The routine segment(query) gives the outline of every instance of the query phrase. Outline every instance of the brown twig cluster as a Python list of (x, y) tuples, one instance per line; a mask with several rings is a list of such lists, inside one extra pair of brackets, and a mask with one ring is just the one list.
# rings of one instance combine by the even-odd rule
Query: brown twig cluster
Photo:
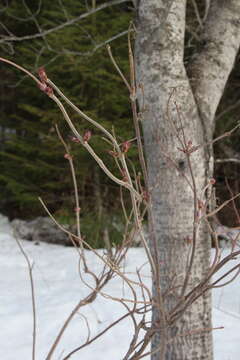
[[(117, 324), (127, 318), (131, 319), (133, 327), (133, 335), (125, 355), (122, 360), (139, 360), (152, 353), (159, 352), (162, 360), (164, 359), (166, 347), (172, 340), (167, 336), (168, 332), (184, 314), (196, 300), (215, 287), (224, 286), (235, 279), (240, 271), (240, 261), (235, 262), (233, 266), (221, 276), (217, 277), (218, 271), (238, 256), (240, 251), (237, 247), (237, 241), (233, 241), (228, 255), (223, 257), (218, 241), (218, 237), (210, 220), (217, 214), (226, 203), (212, 209), (210, 205), (213, 194), (214, 179), (209, 179), (204, 189), (198, 189), (192, 167), (192, 154), (208, 144), (193, 144), (191, 140), (186, 138), (184, 129), (181, 122), (181, 112), (176, 102), (174, 104), (179, 122), (178, 131), (174, 122), (171, 118), (168, 107), (167, 116), (179, 143), (178, 151), (185, 154), (188, 170), (188, 177), (162, 148), (163, 153), (169, 161), (169, 166), (174, 166), (179, 173), (185, 178), (187, 187), (191, 188), (194, 208), (192, 233), (186, 241), (189, 247), (189, 254), (184, 277), (180, 286), (176, 289), (174, 274), (168, 274), (172, 279), (170, 287), (163, 292), (158, 286), (154, 294), (144, 282), (141, 268), (136, 271), (137, 280), (132, 280), (131, 276), (125, 273), (122, 263), (129, 248), (133, 245), (135, 236), (139, 235), (151, 269), (152, 281), (156, 284), (160, 283), (158, 249), (156, 238), (152, 236), (153, 242), (151, 250), (143, 228), (143, 220), (147, 212), (150, 225), (150, 231), (154, 234), (151, 205), (151, 189), (148, 189), (148, 177), (143, 148), (140, 123), (141, 117), (137, 102), (137, 93), (141, 94), (144, 104), (144, 92), (141, 86), (136, 83), (133, 54), (131, 46), (130, 31), (128, 43), (129, 48), (130, 80), (126, 78), (117, 64), (109, 46), (108, 51), (113, 64), (129, 91), (139, 157), (143, 181), (136, 173), (132, 172), (128, 160), (128, 153), (131, 141), (127, 140), (120, 145), (115, 135), (84, 113), (65, 96), (55, 83), (50, 80), (42, 67), (39, 71), (39, 79), (20, 66), (2, 58), (0, 60), (16, 67), (31, 77), (48, 97), (56, 103), (73, 134), (73, 141), (85, 148), (108, 177), (120, 187), (120, 192), (128, 191), (131, 199), (132, 209), (126, 209), (122, 196), (122, 205), (126, 223), (121, 246), (113, 248), (106, 246), (108, 250), (106, 254), (102, 255), (90, 246), (82, 236), (81, 231), (80, 213), (81, 207), (78, 197), (78, 189), (74, 167), (74, 162), (69, 147), (56, 127), (57, 134), (65, 149), (65, 157), (69, 162), (72, 176), (75, 199), (75, 208), (77, 229), (76, 234), (70, 232), (60, 225), (49, 211), (41, 198), (40, 200), (46, 211), (52, 219), (64, 232), (68, 234), (79, 254), (79, 275), (84, 285), (88, 287), (89, 293), (85, 298), (81, 298), (65, 320), (47, 355), (45, 360), (51, 360), (59, 343), (61, 343), (62, 337), (75, 315), (85, 306), (91, 303), (99, 296), (120, 303), (127, 312), (96, 335), (91, 336), (88, 320), (84, 318), (88, 329), (88, 336), (84, 343), (76, 345), (62, 360), (69, 359), (73, 355), (96, 340)], [(191, 276), (198, 239), (198, 230), (202, 223), (206, 223), (215, 244), (215, 255), (211, 265), (197, 284), (191, 284)], [(91, 133), (80, 134), (67, 112), (65, 104), (69, 106), (83, 119), (98, 129), (111, 145), (110, 153), (115, 161), (118, 175), (112, 172), (95, 151), (91, 144)], [(131, 297), (115, 297), (105, 291), (105, 285), (115, 277), (119, 277), (130, 290)], [(86, 248), (92, 251), (102, 261), (102, 272), (97, 275), (90, 268), (84, 254)], [(162, 334), (165, 343), (161, 342), (161, 348), (150, 351), (148, 346), (156, 333)], [(189, 336), (199, 333), (212, 331), (214, 329), (204, 328), (176, 334), (180, 337)], [(175, 304), (170, 309), (166, 304), (166, 300), (170, 293), (177, 294)], [(31, 359), (35, 358), (36, 330), (36, 313), (34, 308), (33, 354)], [(157, 309), (159, 315), (156, 321), (149, 322), (149, 314), (153, 308)], [(33, 285), (32, 267), (23, 249), (22, 251), (28, 263), (31, 282)], [(94, 285), (84, 279), (83, 272), (87, 273), (93, 281)], [(34, 289), (32, 285), (32, 297), (34, 305)], [(236, 196), (232, 196), (229, 202), (233, 202)], [(169, 104), (172, 99), (173, 93), (169, 99)]]

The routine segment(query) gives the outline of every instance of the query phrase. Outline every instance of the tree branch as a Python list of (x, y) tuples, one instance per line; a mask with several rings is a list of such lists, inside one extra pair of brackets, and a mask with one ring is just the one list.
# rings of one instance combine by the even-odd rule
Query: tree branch
[(226, 108), (220, 113), (216, 116), (216, 121), (220, 120), (221, 119), (226, 115), (232, 111), (237, 109), (240, 105), (240, 98), (239, 100), (230, 105)]
[(224, 159), (216, 159), (215, 162), (218, 163), (225, 163), (232, 162), (238, 164), (240, 164), (240, 159), (232, 158), (228, 158)]
[(189, 73), (193, 90), (201, 116), (206, 126), (213, 125), (217, 107), (221, 98), (229, 75), (233, 67), (240, 43), (240, 4), (239, 0), (230, 0), (226, 1), (212, 0), (202, 35), (202, 44), (199, 52), (195, 54), (193, 59), (189, 64)]
[(12, 35), (10, 36), (2, 36), (0, 39), (0, 44), (11, 42), (17, 42), (39, 38), (43, 38), (48, 35), (54, 32), (56, 32), (81, 20), (86, 18), (91, 15), (96, 13), (101, 10), (102, 10), (111, 6), (117, 5), (125, 2), (129, 2), (129, 0), (113, 0), (104, 3), (78, 16), (50, 29), (46, 30), (33, 34), (22, 36), (20, 37)]
[(83, 52), (74, 51), (66, 49), (63, 49), (60, 53), (59, 51), (59, 55), (64, 54), (69, 54), (81, 56), (88, 56), (93, 55), (96, 51), (105, 46), (109, 44), (115, 40), (128, 34), (129, 32), (128, 28), (127, 30), (125, 30), (100, 43), (96, 44), (91, 50)]

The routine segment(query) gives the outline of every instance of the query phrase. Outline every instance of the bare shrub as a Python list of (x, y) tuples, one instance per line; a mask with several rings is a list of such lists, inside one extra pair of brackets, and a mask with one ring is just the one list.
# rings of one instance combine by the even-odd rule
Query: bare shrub
[[(63, 322), (62, 326), (46, 356), (46, 360), (52, 359), (65, 331), (78, 311), (83, 307), (93, 302), (97, 296), (101, 296), (109, 300), (120, 303), (125, 309), (125, 314), (113, 322), (102, 331), (94, 336), (89, 335), (84, 343), (78, 345), (61, 359), (69, 359), (73, 355), (96, 340), (117, 324), (127, 318), (131, 319), (134, 330), (130, 343), (123, 360), (136, 360), (160, 351), (161, 359), (165, 359), (166, 347), (171, 343), (172, 339), (169, 335), (169, 331), (190, 307), (195, 302), (213, 288), (224, 286), (236, 278), (240, 270), (240, 263), (235, 261), (231, 269), (218, 276), (218, 272), (228, 263), (237, 257), (240, 253), (236, 240), (234, 240), (227, 256), (222, 255), (214, 225), (213, 219), (220, 210), (240, 194), (233, 196), (226, 202), (219, 206), (211, 206), (214, 201), (214, 189), (215, 180), (211, 178), (203, 189), (197, 189), (196, 182), (191, 163), (193, 154), (209, 144), (193, 144), (191, 140), (186, 138), (184, 129), (181, 124), (181, 112), (176, 101), (174, 101), (175, 110), (178, 114), (180, 134), (171, 118), (168, 108), (169, 124), (173, 130), (178, 141), (178, 151), (185, 155), (190, 176), (186, 176), (165, 150), (161, 149), (170, 167), (175, 167), (178, 175), (183, 176), (186, 182), (186, 186), (192, 193), (192, 199), (194, 206), (191, 237), (185, 239), (188, 251), (188, 261), (182, 275), (181, 286), (176, 281), (176, 274), (169, 274), (171, 286), (165, 291), (158, 287), (155, 294), (145, 283), (141, 268), (136, 271), (137, 281), (127, 274), (121, 265), (136, 236), (139, 236), (150, 266), (153, 283), (159, 284), (159, 266), (165, 266), (159, 263), (158, 248), (154, 235), (154, 223), (152, 219), (151, 192), (148, 188), (148, 178), (147, 167), (145, 163), (140, 124), (141, 115), (137, 103), (137, 92), (141, 92), (144, 101), (144, 91), (140, 84), (136, 84), (131, 45), (129, 41), (130, 83), (119, 68), (109, 48), (109, 55), (115, 67), (129, 91), (139, 157), (142, 173), (142, 177), (135, 172), (128, 160), (128, 153), (131, 143), (128, 139), (120, 144), (115, 135), (84, 113), (66, 97), (56, 84), (52, 82), (42, 67), (39, 71), (39, 79), (20, 66), (8, 60), (0, 58), (1, 61), (14, 66), (28, 75), (36, 82), (39, 87), (58, 107), (70, 129), (75, 142), (86, 149), (106, 175), (119, 186), (121, 192), (127, 191), (131, 200), (131, 209), (127, 209), (122, 198), (122, 208), (125, 219), (125, 228), (122, 234), (122, 244), (114, 248), (106, 236), (106, 254), (102, 255), (88, 244), (87, 240), (82, 237), (81, 230), (80, 211), (81, 205), (78, 198), (78, 190), (73, 160), (69, 147), (56, 126), (57, 134), (65, 149), (64, 157), (68, 160), (72, 176), (75, 199), (75, 212), (77, 229), (76, 233), (70, 232), (59, 223), (50, 212), (42, 199), (40, 201), (51, 219), (60, 229), (68, 235), (79, 254), (79, 275), (84, 285), (88, 287), (89, 293), (85, 298), (81, 298), (69, 315)], [(207, 225), (209, 233), (213, 239), (215, 247), (215, 254), (211, 265), (206, 271), (204, 277), (199, 279), (198, 283), (191, 284), (191, 274), (195, 257), (195, 252), (198, 242), (198, 230), (203, 223)], [(68, 114), (65, 104), (69, 106), (84, 120), (101, 131), (105, 140), (111, 147), (109, 153), (116, 163), (116, 171), (112, 173), (91, 145), (91, 133), (80, 134)], [(132, 293), (131, 298), (115, 297), (105, 291), (105, 285), (114, 277), (119, 277)], [(100, 274), (95, 274), (88, 265), (85, 254), (86, 249), (90, 250), (102, 261), (102, 270)], [(32, 286), (33, 314), (36, 318), (34, 287), (31, 264), (19, 241), (18, 243), (28, 264), (30, 278)], [(161, 333), (164, 340), (161, 344), (161, 348), (150, 351), (147, 347), (156, 333)], [(214, 330), (211, 328), (201, 328), (186, 332), (178, 332), (175, 337), (185, 337)], [(143, 226), (143, 220), (148, 213), (149, 232), (154, 244), (150, 247)], [(32, 360), (36, 358), (36, 322), (34, 322)], [(157, 320), (150, 323), (147, 316), (154, 307), (158, 312)], [(165, 303), (170, 294), (174, 294), (175, 300), (172, 307)], [(83, 272), (88, 273), (94, 283), (86, 282), (83, 276)], [(214, 141), (231, 134), (227, 133)], [(174, 95), (174, 90), (169, 102)]]

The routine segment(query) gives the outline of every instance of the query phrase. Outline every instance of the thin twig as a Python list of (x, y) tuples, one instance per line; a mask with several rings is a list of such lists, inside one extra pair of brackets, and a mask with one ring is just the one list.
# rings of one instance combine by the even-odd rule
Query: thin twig
[(37, 316), (36, 311), (35, 292), (33, 274), (33, 268), (34, 264), (31, 264), (31, 263), (28, 256), (23, 247), (17, 236), (14, 236), (19, 248), (25, 259), (28, 267), (28, 271), (30, 280), (31, 292), (32, 309), (33, 319), (33, 331), (32, 335), (33, 339), (32, 344), (32, 360), (35, 360), (36, 356), (36, 347), (37, 327)]

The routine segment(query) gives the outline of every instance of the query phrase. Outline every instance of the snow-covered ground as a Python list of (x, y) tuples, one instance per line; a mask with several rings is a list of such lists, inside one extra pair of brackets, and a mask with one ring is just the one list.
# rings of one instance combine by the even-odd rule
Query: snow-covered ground
[[(37, 246), (30, 242), (22, 241), (22, 245), (34, 264), (34, 280), (36, 289), (37, 323), (37, 353), (36, 360), (44, 360), (56, 334), (64, 320), (82, 296), (87, 295), (89, 291), (80, 280), (78, 272), (78, 254), (73, 248), (69, 248), (41, 243)], [(30, 286), (27, 265), (12, 234), (7, 219), (0, 216), (0, 317), (1, 321), (0, 338), (0, 360), (31, 360), (32, 331), (32, 320)], [(240, 360), (240, 282), (239, 278), (225, 288), (216, 289), (213, 294), (213, 327), (225, 326), (223, 330), (214, 330), (214, 348), (216, 360)], [(112, 321), (126, 312), (122, 305), (99, 296), (92, 305), (86, 305), (76, 317), (67, 331), (53, 358), (55, 360), (60, 360), (70, 351), (85, 340), (88, 333), (83, 314), (90, 320), (91, 334), (96, 334), (104, 328)], [(70, 359), (97, 360), (121, 360), (131, 339), (131, 324), (129, 320), (125, 320), (104, 336), (72, 357)], [(125, 265), (126, 272), (132, 272), (146, 261), (143, 249), (139, 248), (130, 249)], [(123, 292), (122, 280), (115, 278), (105, 287), (105, 292), (116, 297)], [(87, 258), (91, 268), (97, 272), (102, 268), (95, 255), (87, 251)], [(149, 268), (144, 267), (145, 282), (150, 285)], [(128, 289), (124, 288), (126, 297)]]

